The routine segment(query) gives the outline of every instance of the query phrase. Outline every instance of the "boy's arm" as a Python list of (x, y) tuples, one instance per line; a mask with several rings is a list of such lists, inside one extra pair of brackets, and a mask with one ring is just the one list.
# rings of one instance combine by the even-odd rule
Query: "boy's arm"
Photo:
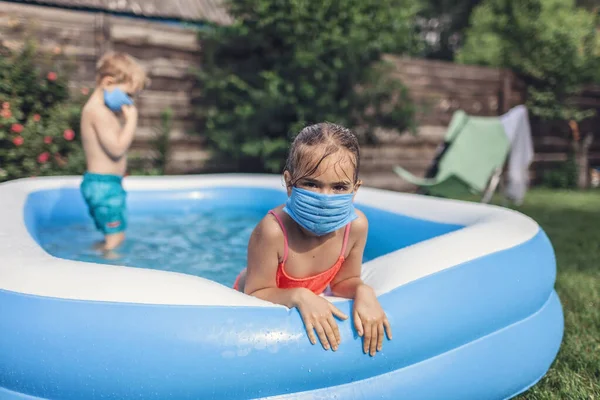
[(99, 142), (108, 155), (114, 159), (119, 159), (127, 152), (134, 138), (135, 131), (137, 126), (138, 116), (137, 108), (132, 105), (126, 105), (121, 108), (126, 122), (120, 130), (116, 130), (108, 128), (106, 123), (102, 123), (102, 116), (97, 112), (94, 117), (93, 123)]
[(354, 299), (355, 298), (357, 289), (364, 284), (360, 276), (364, 251), (367, 239), (368, 227), (368, 221), (365, 215), (357, 209), (358, 217), (352, 224), (351, 231), (351, 235), (357, 238), (351, 250), (342, 267), (330, 285), (332, 292), (335, 296)]

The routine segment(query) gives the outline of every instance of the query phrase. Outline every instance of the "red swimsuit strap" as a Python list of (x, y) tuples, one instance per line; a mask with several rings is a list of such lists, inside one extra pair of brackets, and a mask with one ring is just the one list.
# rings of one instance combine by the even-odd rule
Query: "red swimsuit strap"
[[(268, 212), (275, 217), (283, 233), (284, 237), (284, 254), (281, 263), (285, 264), (288, 254), (288, 244), (287, 231), (285, 227), (281, 218), (272, 210)], [(347, 245), (349, 238), (351, 223), (346, 225), (344, 233), (343, 243), (341, 251), (340, 256), (345, 258), (345, 254), (347, 247)]]
[(350, 230), (352, 222), (351, 222), (346, 225), (344, 235), (343, 244), (340, 256), (345, 258), (345, 255), (348, 241), (349, 237)]
[(284, 251), (283, 258), (281, 262), (282, 263), (284, 264), (286, 262), (288, 254), (288, 245), (287, 232), (285, 227), (280, 217), (272, 210), (268, 212), (275, 217), (279, 225), (282, 230), (284, 237)]

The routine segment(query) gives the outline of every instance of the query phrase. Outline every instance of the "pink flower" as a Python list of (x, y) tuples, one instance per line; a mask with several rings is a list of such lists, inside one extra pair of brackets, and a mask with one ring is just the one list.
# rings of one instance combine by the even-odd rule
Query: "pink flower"
[(89, 93), (89, 88), (85, 87), (81, 88), (81, 91), (82, 95), (88, 95)]
[(2, 109), (6, 110), (9, 109), (10, 109), (10, 103), (8, 102), (3, 102), (2, 105)]
[(22, 132), (24, 128), (23, 125), (14, 123), (16, 124), (12, 124), (11, 129), (14, 133), (18, 133), (17, 134)]
[(44, 143), (47, 144), (51, 144), (52, 142), (52, 137), (48, 136), (45, 136), (44, 139)]
[(34, 114), (33, 119), (35, 122), (39, 122), (41, 118), (42, 117), (38, 114)]
[(68, 129), (63, 132), (63, 136), (65, 140), (70, 141), (74, 139), (75, 135), (74, 131), (72, 129)]
[(58, 76), (57, 76), (56, 72), (48, 72), (47, 77), (48, 80), (50, 81), (54, 81), (56, 80)]
[(21, 146), (23, 144), (24, 140), (21, 136), (14, 137), (12, 141), (15, 146)]
[(37, 158), (37, 161), (41, 164), (43, 164), (47, 162), (50, 156), (51, 155), (47, 152), (43, 152), (45, 153), (41, 153)]
[(11, 110), (7, 108), (6, 109), (2, 109), (2, 111), (0, 111), (0, 116), (7, 119), (11, 117), (12, 115)]

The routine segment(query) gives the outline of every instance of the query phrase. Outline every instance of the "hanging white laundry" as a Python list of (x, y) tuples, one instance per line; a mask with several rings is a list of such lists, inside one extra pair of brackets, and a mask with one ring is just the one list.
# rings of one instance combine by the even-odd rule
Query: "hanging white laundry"
[(524, 105), (520, 105), (511, 109), (506, 113), (500, 117), (503, 126), (511, 145), (511, 150), (509, 156), (507, 171), (507, 180), (504, 195), (518, 204), (522, 203), (529, 185), (529, 166), (533, 160), (534, 154), (533, 144), (527, 109)]

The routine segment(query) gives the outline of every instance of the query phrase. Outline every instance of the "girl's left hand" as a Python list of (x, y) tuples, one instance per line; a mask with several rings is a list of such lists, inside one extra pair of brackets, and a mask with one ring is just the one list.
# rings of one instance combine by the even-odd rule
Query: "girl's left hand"
[(354, 320), (354, 324), (359, 336), (363, 337), (363, 351), (373, 356), (382, 349), (384, 331), (390, 341), (392, 338), (392, 333), (390, 324), (372, 288), (363, 284), (357, 288), (354, 303), (353, 316)]

